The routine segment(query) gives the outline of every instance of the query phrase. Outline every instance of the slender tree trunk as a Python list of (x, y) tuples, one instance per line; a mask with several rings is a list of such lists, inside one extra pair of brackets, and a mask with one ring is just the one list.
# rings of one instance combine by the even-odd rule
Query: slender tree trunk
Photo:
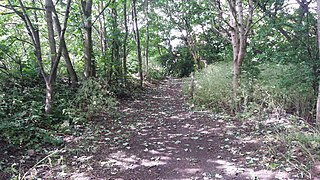
[(51, 114), (52, 112), (52, 105), (53, 101), (54, 91), (52, 84), (50, 82), (46, 82), (46, 92), (45, 107), (45, 111), (47, 114)]
[[(53, 15), (54, 6), (52, 0), (46, 0), (45, 3), (46, 14), (46, 18), (48, 33), (49, 45), (50, 49), (51, 65), (51, 69), (53, 69), (55, 64), (56, 59), (57, 61), (57, 57), (56, 44), (54, 34), (53, 22), (52, 13)], [(49, 75), (53, 77), (52, 78), (53, 82), (50, 81), (49, 78), (46, 78), (46, 93), (45, 108), (45, 112), (49, 114), (53, 113), (52, 112), (52, 103), (54, 92), (53, 88), (53, 84), (56, 78), (56, 75), (57, 71), (51, 71), (53, 72)]]
[(136, 35), (137, 52), (138, 56), (138, 61), (139, 67), (138, 71), (140, 80), (140, 87), (144, 86), (143, 85), (143, 79), (142, 66), (142, 62), (141, 47), (140, 40), (139, 29), (137, 19), (136, 2), (136, 0), (133, 0), (133, 9), (134, 19)]
[(62, 53), (65, 60), (66, 65), (69, 75), (71, 79), (71, 83), (72, 87), (76, 87), (78, 82), (78, 77), (75, 70), (73, 66), (69, 55), (69, 51), (68, 50), (65, 42), (60, 42), (62, 43), (61, 45), (63, 46)]
[[(320, 84), (319, 82), (318, 95), (316, 107), (316, 126), (319, 131), (320, 127)], [(317, 31), (318, 37), (317, 35), (318, 45), (318, 50), (320, 53), (320, 0), (317, 0), (317, 13), (318, 17), (317, 22)]]
[[(69, 75), (71, 79), (72, 88), (76, 86), (78, 82), (78, 78), (73, 66), (70, 58), (68, 49), (67, 48), (65, 40), (63, 39), (61, 43), (62, 49), (62, 54), (65, 60), (66, 65)], [(62, 30), (61, 29), (60, 21), (59, 20), (58, 15), (55, 9), (54, 10), (54, 15), (55, 13), (54, 20), (56, 29), (58, 34), (61, 35)]]
[(146, 24), (146, 41), (145, 56), (146, 69), (145, 76), (149, 75), (148, 74), (149, 66), (149, 0), (145, 0), (145, 8)]
[(233, 97), (234, 103), (236, 103), (237, 93), (238, 95), (239, 82), (240, 66), (238, 57), (239, 51), (239, 41), (238, 32), (238, 28), (236, 24), (236, 18), (234, 14), (235, 13), (231, 11), (230, 14), (231, 14), (231, 18), (230, 22), (231, 30), (232, 46), (233, 50)]
[[(46, 0), (45, 2), (46, 16), (47, 28), (48, 32), (48, 36), (50, 51), (51, 65), (51, 69), (52, 69), (54, 64), (56, 60), (57, 53), (56, 49), (56, 45), (54, 31), (53, 22), (53, 18), (52, 18), (54, 6), (52, 0)], [(55, 79), (56, 74), (53, 75), (54, 79)]]
[(127, 73), (127, 49), (126, 45), (127, 46), (128, 33), (129, 29), (128, 31), (127, 13), (127, 0), (124, 0), (123, 14), (124, 18), (125, 34), (123, 46), (123, 60), (122, 65), (123, 63), (123, 76), (126, 83)]
[(107, 78), (108, 65), (107, 60), (107, 46), (108, 48), (107, 42), (106, 35), (107, 37), (106, 30), (106, 23), (105, 13), (103, 11), (104, 9), (103, 10), (104, 5), (103, 0), (100, 5), (99, 3), (99, 11), (101, 11), (103, 16), (99, 17), (100, 31), (100, 42), (101, 48), (102, 58), (104, 65), (104, 69), (103, 67), (104, 73), (104, 78), (106, 78), (108, 82), (110, 80), (108, 79)]
[(96, 76), (95, 63), (93, 60), (92, 54), (93, 50), (92, 35), (92, 18), (91, 20), (92, 12), (92, 0), (89, 0), (85, 1), (81, 1), (83, 13), (84, 15), (84, 29), (83, 27), (84, 33), (84, 43), (85, 51), (84, 49), (85, 61), (85, 76), (88, 77), (94, 77)]
[(112, 12), (111, 12), (113, 20), (112, 21), (112, 29), (113, 33), (112, 38), (112, 61), (116, 78), (121, 77), (122, 71), (122, 61), (120, 60), (119, 49), (118, 31), (118, 22), (117, 5), (115, 0), (113, 0), (112, 3), (113, 4), (112, 8)]
[(186, 36), (185, 40), (186, 46), (187, 46), (190, 53), (191, 54), (197, 69), (199, 72), (201, 69), (200, 58), (197, 50), (196, 43), (196, 42), (193, 38), (191, 33), (192, 29), (192, 28), (188, 20), (186, 19), (184, 19), (187, 30), (186, 31)]

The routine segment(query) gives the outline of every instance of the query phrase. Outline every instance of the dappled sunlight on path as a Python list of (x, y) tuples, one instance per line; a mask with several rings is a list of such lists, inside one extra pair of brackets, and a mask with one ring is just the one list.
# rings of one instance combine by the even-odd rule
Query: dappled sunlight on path
[(200, 112), (192, 111), (185, 107), (185, 99), (182, 93), (182, 87), (183, 81), (176, 79), (168, 79), (160, 85), (148, 90), (143, 96), (135, 100), (127, 100), (121, 103), (120, 111), (124, 114), (118, 121), (118, 125), (111, 125), (102, 130), (97, 140), (90, 142), (87, 148), (92, 147), (96, 149), (87, 151), (86, 155), (87, 159), (79, 160), (79, 155), (74, 156), (74, 161), (78, 161), (78, 170), (67, 178), (74, 179), (178, 179), (250, 179), (254, 178), (263, 179), (290, 179), (292, 175), (285, 171), (265, 169), (264, 158), (261, 154), (264, 150), (262, 141), (242, 135), (251, 130), (240, 122), (223, 120), (214, 114), (207, 112)]

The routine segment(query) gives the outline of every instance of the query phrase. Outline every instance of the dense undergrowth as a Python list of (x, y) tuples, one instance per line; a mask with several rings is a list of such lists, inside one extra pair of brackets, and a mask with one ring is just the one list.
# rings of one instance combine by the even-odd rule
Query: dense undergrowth
[(90, 79), (84, 81), (76, 88), (72, 88), (63, 82), (57, 82), (55, 87), (56, 91), (55, 95), (54, 110), (53, 114), (44, 114), (44, 93), (43, 83), (37, 78), (29, 77), (12, 80), (7, 79), (3, 80), (0, 85), (0, 137), (9, 145), (8, 149), (11, 147), (18, 149), (38, 148), (44, 145), (53, 145), (57, 146), (63, 142), (57, 134), (66, 133), (73, 133), (75, 125), (81, 125), (88, 124), (92, 118), (103, 113), (109, 116), (114, 117), (118, 115), (117, 110), (118, 103), (117, 98), (132, 96), (137, 88), (134, 83), (128, 81), (126, 86), (122, 85), (116, 86), (109, 86), (104, 80)]
[[(276, 157), (281, 156), (283, 160), (290, 163), (304, 173), (308, 173), (312, 167), (312, 164), (320, 160), (319, 146), (320, 142), (319, 132), (314, 126), (314, 115), (315, 93), (312, 87), (312, 79), (308, 78), (311, 72), (306, 71), (307, 67), (300, 67), (305, 65), (302, 64), (298, 67), (294, 65), (282, 64), (269, 63), (257, 66), (254, 72), (246, 71), (246, 67), (244, 67), (240, 82), (241, 86), (239, 92), (237, 103), (239, 107), (238, 111), (235, 115), (235, 118), (245, 121), (253, 120), (257, 124), (266, 124), (263, 131), (269, 131), (268, 135), (276, 143), (270, 144)], [(196, 108), (205, 109), (209, 109), (215, 112), (225, 114), (232, 114), (234, 109), (232, 98), (232, 64), (224, 62), (210, 65), (208, 68), (196, 74), (193, 98), (191, 102)], [(281, 152), (277, 150), (278, 146), (286, 149)], [(185, 91), (190, 91), (186, 86)]]
[[(270, 113), (274, 110), (284, 111), (305, 118), (311, 118), (313, 112), (315, 101), (314, 91), (312, 87), (312, 81), (306, 78), (311, 72), (305, 72), (305, 68), (297, 67), (293, 65), (289, 65), (273, 64), (271, 63), (258, 66), (256, 72), (243, 71), (240, 82), (241, 86), (239, 90), (238, 99), (239, 111), (241, 115), (260, 112)], [(210, 109), (217, 112), (230, 112), (233, 110), (232, 91), (232, 64), (223, 62), (211, 65), (206, 69), (201, 72), (196, 74), (194, 95), (192, 102), (199, 107)]]

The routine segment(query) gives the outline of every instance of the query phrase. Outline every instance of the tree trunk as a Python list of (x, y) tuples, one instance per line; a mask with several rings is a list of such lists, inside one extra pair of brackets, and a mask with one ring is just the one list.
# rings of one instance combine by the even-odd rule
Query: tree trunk
[(128, 31), (127, 15), (127, 0), (124, 0), (124, 7), (123, 9), (124, 13), (123, 11), (125, 31), (125, 36), (123, 46), (123, 63), (122, 61), (123, 67), (123, 76), (126, 83), (127, 73), (127, 51), (126, 46), (128, 37), (128, 33), (129, 29)]
[[(54, 35), (53, 20), (52, 16), (54, 7), (52, 0), (46, 0), (45, 3), (46, 19), (48, 32), (48, 36), (50, 51), (51, 64), (51, 68), (52, 70), (55, 63), (57, 55), (56, 46), (55, 38)], [(56, 70), (52, 76), (54, 80), (56, 77)]]
[[(63, 39), (61, 43), (62, 49), (62, 54), (65, 60), (66, 65), (69, 75), (71, 79), (72, 88), (76, 86), (78, 82), (78, 78), (73, 66), (70, 58), (68, 49), (67, 48), (65, 40)], [(55, 16), (54, 17), (55, 26), (57, 31), (60, 36), (62, 31), (61, 28), (60, 22), (58, 16), (58, 15), (55, 10), (54, 12)]]
[(232, 11), (230, 12), (231, 16), (230, 24), (231, 28), (231, 33), (233, 53), (233, 99), (234, 103), (236, 103), (237, 93), (238, 95), (239, 82), (240, 66), (238, 57), (239, 51), (239, 41), (238, 32), (238, 28), (236, 24), (236, 17), (235, 17), (233, 12)]
[(117, 5), (115, 0), (112, 1), (113, 7), (112, 5), (112, 10), (111, 14), (113, 19), (112, 22), (112, 33), (113, 31), (112, 40), (112, 66), (114, 67), (114, 71), (116, 78), (118, 78), (122, 76), (122, 61), (120, 60), (119, 49), (118, 31), (118, 17), (116, 4)]
[[(317, 129), (320, 129), (320, 84), (319, 82), (318, 95), (316, 107), (316, 125)], [(318, 37), (317, 35), (318, 45), (318, 50), (320, 53), (320, 0), (317, 0), (317, 13), (318, 17), (317, 22), (317, 31)]]
[(140, 38), (138, 24), (137, 19), (136, 4), (136, 0), (133, 0), (133, 9), (135, 25), (136, 37), (137, 50), (138, 58), (139, 69), (138, 70), (140, 82), (140, 87), (144, 86), (143, 85), (143, 81), (142, 64), (142, 60), (141, 49)]
[[(54, 69), (55, 67), (56, 60), (57, 55), (55, 38), (54, 35), (53, 20), (52, 16), (54, 7), (52, 0), (46, 0), (45, 2), (46, 18), (48, 33), (49, 45), (50, 49), (51, 65), (51, 69)], [(51, 82), (49, 78), (46, 78), (46, 94), (45, 107), (45, 111), (47, 114), (51, 114), (52, 112), (52, 103), (54, 91), (53, 90), (53, 84), (56, 78), (56, 75), (57, 71), (51, 71), (53, 72), (49, 75), (52, 77), (52, 81)]]
[(146, 23), (146, 41), (145, 56), (146, 69), (145, 76), (149, 75), (148, 74), (149, 66), (149, 9), (148, 5), (149, 7), (149, 3), (148, 1), (150, 0), (145, 0), (145, 7)]
[(88, 0), (86, 1), (81, 1), (83, 13), (84, 15), (84, 29), (83, 27), (84, 33), (84, 43), (85, 51), (84, 49), (85, 61), (85, 77), (94, 77), (96, 76), (95, 63), (93, 60), (92, 53), (93, 50), (92, 45), (93, 47), (92, 38), (92, 18), (91, 20), (92, 12), (92, 0)]
[(50, 82), (46, 82), (46, 92), (45, 107), (45, 111), (47, 114), (51, 114), (52, 112), (52, 105), (54, 92), (52, 84)]
[(62, 43), (61, 41), (62, 49), (62, 53), (65, 60), (66, 65), (69, 75), (71, 79), (71, 85), (72, 87), (76, 87), (78, 82), (78, 77), (74, 68), (71, 61), (67, 47), (65, 43), (65, 41), (63, 41)]
[(237, 95), (238, 95), (239, 83), (240, 67), (237, 61), (234, 61), (233, 64), (233, 98), (236, 103)]

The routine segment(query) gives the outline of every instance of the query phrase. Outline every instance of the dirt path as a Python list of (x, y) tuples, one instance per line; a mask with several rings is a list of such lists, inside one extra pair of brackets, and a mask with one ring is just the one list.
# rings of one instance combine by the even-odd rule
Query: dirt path
[(66, 164), (61, 168), (65, 168), (67, 173), (63, 174), (61, 169), (57, 173), (53, 171), (44, 173), (47, 178), (54, 176), (69, 179), (144, 179), (148, 180), (161, 179), (277, 179), (286, 179), (293, 176), (285, 171), (273, 170), (266, 170), (267, 157), (261, 154), (266, 154), (266, 150), (262, 142), (252, 139), (250, 135), (250, 127), (236, 121), (221, 120), (212, 113), (204, 112), (193, 112), (184, 106), (185, 102), (182, 92), (182, 80), (168, 79), (155, 88), (149, 90), (145, 95), (134, 101), (130, 100), (121, 102), (121, 109), (122, 115), (117, 121), (101, 120), (101, 126), (84, 137), (75, 141), (72, 150), (67, 151), (68, 156)]

